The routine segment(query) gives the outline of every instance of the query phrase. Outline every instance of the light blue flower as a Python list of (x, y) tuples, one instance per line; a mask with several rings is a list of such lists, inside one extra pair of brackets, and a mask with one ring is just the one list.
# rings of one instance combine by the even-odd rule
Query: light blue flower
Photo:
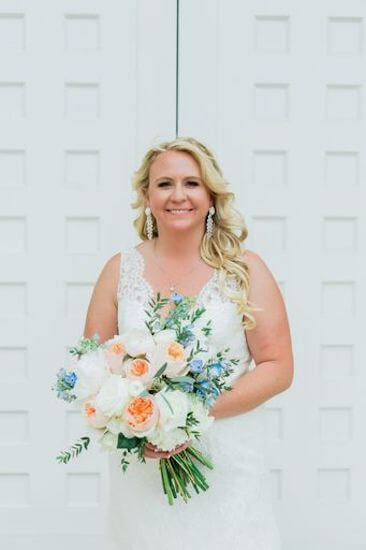
[(77, 379), (77, 376), (75, 372), (70, 372), (64, 375), (63, 380), (71, 387), (69, 388), (73, 388)]
[(190, 362), (190, 370), (195, 373), (199, 373), (202, 372), (203, 368), (203, 361), (199, 359), (196, 359)]
[(210, 366), (210, 374), (213, 376), (220, 376), (222, 373), (224, 369), (224, 366), (220, 363), (218, 362), (211, 365)]
[(170, 298), (176, 305), (180, 303), (183, 299), (183, 296), (180, 294), (176, 292), (172, 292)]

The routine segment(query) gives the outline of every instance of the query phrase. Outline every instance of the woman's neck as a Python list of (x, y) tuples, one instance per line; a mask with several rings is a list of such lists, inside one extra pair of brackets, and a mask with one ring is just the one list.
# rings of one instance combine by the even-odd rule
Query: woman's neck
[(183, 232), (181, 233), (165, 233), (164, 231), (160, 231), (158, 236), (153, 242), (153, 249), (163, 261), (168, 258), (174, 262), (174, 260), (178, 261), (182, 261), (200, 257), (200, 247), (203, 236), (202, 231), (188, 234)]

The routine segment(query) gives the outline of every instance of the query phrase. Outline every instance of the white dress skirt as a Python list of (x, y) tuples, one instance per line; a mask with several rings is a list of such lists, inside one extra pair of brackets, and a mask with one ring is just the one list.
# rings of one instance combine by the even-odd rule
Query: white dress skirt
[[(213, 471), (201, 466), (210, 488), (198, 495), (192, 490), (187, 504), (179, 496), (171, 507), (162, 490), (158, 459), (146, 459), (146, 464), (140, 464), (134, 455), (129, 458), (130, 465), (125, 475), (120, 466), (121, 450), (114, 450), (109, 456), (110, 491), (107, 514), (107, 525), (108, 539), (116, 550), (224, 550), (281, 550), (281, 538), (272, 508), (269, 473), (265, 448), (265, 409), (263, 405), (237, 416), (217, 419), (199, 441), (194, 441), (193, 445), (204, 452), (214, 464)], [(220, 291), (218, 284), (218, 272), (216, 271), (197, 296), (198, 303), (206, 308), (204, 315), (206, 320), (211, 319), (212, 327), (212, 340), (218, 349), (230, 347), (230, 356), (241, 359), (228, 381), (232, 385), (254, 366), (236, 305)], [(119, 334), (128, 329), (144, 327), (145, 311), (148, 301), (155, 293), (144, 277), (144, 258), (136, 248), (121, 252), (121, 266), (118, 293), (118, 322)]]

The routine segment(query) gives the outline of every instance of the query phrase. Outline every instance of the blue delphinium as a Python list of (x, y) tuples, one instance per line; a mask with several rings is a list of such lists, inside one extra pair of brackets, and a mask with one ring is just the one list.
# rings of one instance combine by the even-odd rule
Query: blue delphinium
[(174, 291), (171, 295), (170, 298), (176, 305), (180, 303), (183, 299), (183, 296), (180, 294)]
[(58, 371), (57, 376), (56, 385), (51, 388), (56, 391), (58, 398), (68, 402), (72, 401), (77, 397), (71, 393), (71, 392), (76, 382), (77, 378), (77, 374), (73, 371), (67, 372), (63, 367)]
[(194, 381), (190, 382), (186, 381), (188, 382), (182, 382), (181, 384), (181, 388), (184, 390), (182, 391), (188, 392), (188, 393), (193, 391), (193, 382)]
[(203, 369), (203, 361), (199, 359), (195, 359), (190, 362), (190, 371), (194, 373), (201, 373)]

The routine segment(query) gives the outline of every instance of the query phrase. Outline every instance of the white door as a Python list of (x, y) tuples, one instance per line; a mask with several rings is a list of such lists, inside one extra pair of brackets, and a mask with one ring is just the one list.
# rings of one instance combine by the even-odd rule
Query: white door
[(216, 150), (249, 228), (246, 246), (261, 255), (274, 274), (283, 292), (291, 325), (295, 358), (295, 379), (291, 389), (266, 402), (274, 508), (284, 540), (284, 550), (346, 550), (366, 548), (366, 516), (364, 500), (366, 492), (365, 393), (366, 379), (361, 328), (366, 307), (365, 128), (365, 26), (366, 6), (364, 1), (299, 1), (184, 0), (179, 4), (179, 134), (197, 136)]
[[(9, 537), (23, 534), (19, 548), (65, 547), (61, 534), (76, 534), (67, 543), (69, 548), (94, 548), (95, 535), (102, 531), (108, 485), (105, 456), (91, 450), (66, 466), (56, 463), (56, 455), (84, 433), (79, 415), (65, 408), (50, 389), (57, 371), (65, 362), (68, 346), (74, 345), (82, 334), (87, 307), (96, 278), (107, 259), (134, 240), (131, 179), (140, 156), (152, 140), (175, 136), (176, 76), (176, 5), (168, 0), (129, 2), (110, 0), (104, 3), (86, 1), (54, 2), (39, 0), (35, 2), (1, 2), (0, 17), (0, 386), (0, 547), (15, 548)], [(36, 537), (37, 533), (50, 536), (47, 543)], [(89, 531), (92, 540), (75, 536)]]

